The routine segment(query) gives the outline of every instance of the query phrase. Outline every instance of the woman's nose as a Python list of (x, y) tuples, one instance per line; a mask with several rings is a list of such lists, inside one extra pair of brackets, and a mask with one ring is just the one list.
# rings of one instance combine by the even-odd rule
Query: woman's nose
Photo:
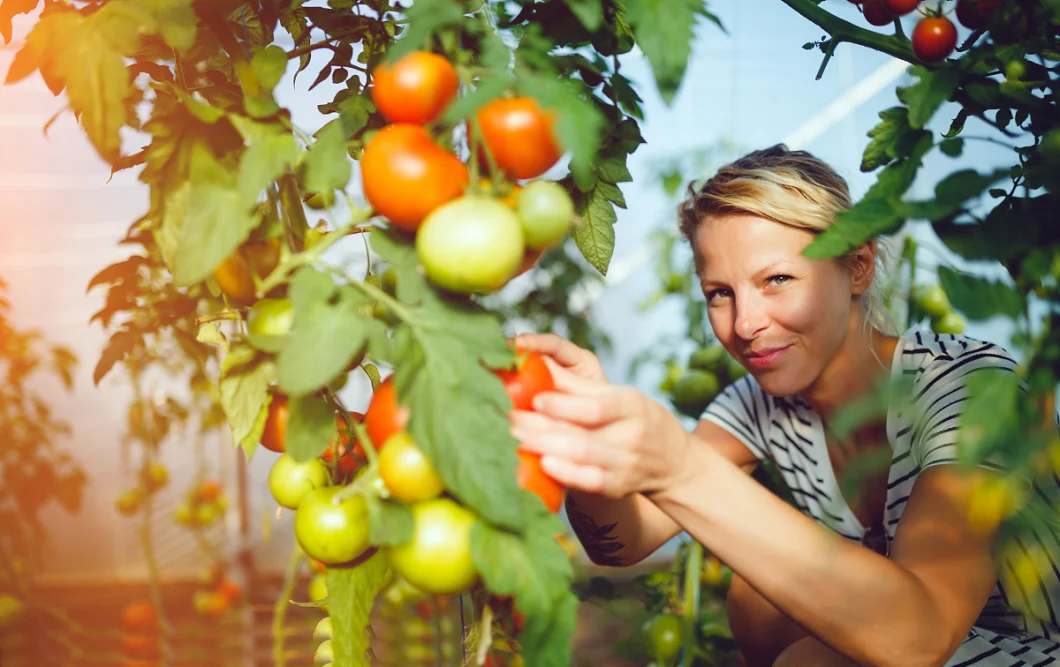
[(752, 340), (758, 332), (765, 328), (768, 318), (763, 308), (749, 295), (738, 295), (735, 300), (734, 331), (738, 337), (744, 340)]

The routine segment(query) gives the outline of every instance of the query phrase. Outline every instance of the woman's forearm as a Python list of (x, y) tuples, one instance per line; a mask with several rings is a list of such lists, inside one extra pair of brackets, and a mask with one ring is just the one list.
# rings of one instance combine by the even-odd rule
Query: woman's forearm
[(644, 559), (679, 532), (679, 525), (657, 506), (640, 494), (633, 494), (617, 499), (572, 490), (567, 493), (566, 512), (576, 535), (584, 547), (589, 558), (596, 564), (608, 566), (624, 566), (634, 564)]
[(690, 447), (697, 460), (688, 464), (689, 479), (651, 497), (653, 502), (777, 607), (813, 635), (847, 657), (862, 664), (883, 665), (935, 664), (948, 648), (935, 603), (919, 579), (898, 564), (830, 532), (762, 487), (710, 448)]

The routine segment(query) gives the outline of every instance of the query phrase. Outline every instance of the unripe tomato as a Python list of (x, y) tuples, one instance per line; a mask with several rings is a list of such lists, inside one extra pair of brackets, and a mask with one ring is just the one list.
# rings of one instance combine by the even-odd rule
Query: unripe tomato
[(314, 664), (318, 666), (322, 667), (333, 662), (334, 656), (331, 640), (325, 640), (319, 644), (314, 654)]
[(719, 343), (715, 343), (699, 349), (690, 354), (688, 365), (689, 369), (695, 369), (713, 371), (718, 370), (720, 365), (725, 364), (727, 353), (724, 347)]
[(131, 634), (143, 634), (158, 631), (159, 627), (159, 621), (154, 606), (147, 600), (129, 603), (123, 610), (121, 616), (121, 626), (124, 631)]
[(520, 487), (533, 493), (539, 497), (550, 512), (556, 513), (561, 509), (565, 496), (565, 488), (542, 469), (539, 454), (521, 449), (517, 451), (519, 462), (516, 472), (517, 483)]
[(286, 434), (289, 417), (289, 408), (287, 396), (280, 394), (274, 394), (270, 402), (268, 416), (264, 428), (261, 440), (261, 445), (274, 452), (282, 453), (286, 452)]
[(563, 154), (554, 134), (555, 112), (551, 110), (543, 110), (535, 99), (527, 97), (498, 98), (482, 106), (476, 114), (476, 119), (482, 133), (482, 137), (497, 167), (515, 178), (522, 179), (536, 178), (556, 164)]
[(222, 616), (230, 611), (231, 606), (226, 597), (218, 593), (211, 591), (199, 590), (193, 596), (193, 608), (200, 614), (208, 616), (218, 617)]
[(302, 501), (295, 515), (294, 530), (297, 541), (307, 555), (328, 565), (342, 564), (353, 560), (365, 552), (369, 545), (369, 522), (367, 504), (363, 496), (357, 495), (338, 503), (334, 497), (345, 487), (335, 486), (312, 490)]
[(374, 71), (371, 91), (373, 100), (382, 115), (392, 122), (425, 124), (434, 121), (456, 96), (459, 88), (459, 78), (453, 65), (444, 57), (438, 54), (424, 51), (413, 51), (391, 64), (381, 63)]
[(444, 483), (430, 460), (406, 431), (401, 431), (391, 437), (379, 454), (379, 474), (393, 498), (403, 502), (412, 503), (428, 500), (439, 496), (444, 490)]
[(332, 639), (333, 635), (333, 623), (331, 617), (328, 616), (321, 619), (314, 628), (313, 635), (313, 639), (316, 641), (320, 641)]
[(950, 311), (950, 304), (945, 292), (938, 284), (916, 286), (913, 293), (914, 302), (921, 311), (930, 317), (941, 317)]
[(391, 436), (407, 427), (409, 422), (409, 407), (398, 405), (393, 374), (378, 386), (371, 399), (365, 414), (364, 423), (368, 435), (374, 447), (379, 450), (384, 446)]
[(890, 13), (896, 16), (903, 16), (911, 13), (920, 5), (920, 0), (882, 0), (884, 6)]
[(951, 21), (944, 17), (928, 17), (920, 20), (915, 27), (911, 37), (914, 52), (921, 61), (927, 63), (936, 63), (945, 60), (956, 48), (958, 37), (957, 30)]
[(646, 623), (643, 630), (647, 640), (649, 652), (652, 658), (663, 665), (671, 664), (681, 650), (683, 630), (681, 618), (674, 614), (660, 614), (650, 619)]
[(269, 479), (269, 487), (272, 494), (278, 504), (289, 509), (297, 509), (311, 491), (327, 486), (330, 478), (328, 468), (318, 459), (302, 462), (297, 461), (287, 454), (283, 454), (275, 462), (270, 472)]
[(169, 476), (168, 470), (164, 464), (158, 461), (151, 461), (144, 472), (144, 482), (146, 487), (149, 492), (158, 490), (168, 484)]
[(193, 511), (193, 523), (202, 526), (207, 526), (211, 525), (219, 519), (223, 513), (223, 509), (215, 502), (211, 501), (197, 505)]
[(500, 288), (512, 277), (522, 262), (525, 250), (522, 228), (518, 218), (509, 207), (494, 199), (477, 196), (465, 196), (439, 207), (425, 219), (417, 234), (415, 243), (418, 257), (430, 280), (445, 289), (461, 293), (486, 293)]
[[(327, 582), (326, 576), (323, 572), (313, 576), (310, 580), (307, 591), (310, 601), (317, 602), (328, 597)], [(327, 613), (327, 605), (321, 607)]]
[(574, 204), (566, 190), (556, 182), (540, 181), (529, 184), (518, 194), (516, 212), (523, 229), (525, 244), (531, 248), (541, 250), (556, 245), (565, 239), (569, 232), (575, 212)]
[(125, 516), (130, 516), (136, 514), (141, 508), (145, 495), (144, 490), (140, 488), (134, 488), (123, 493), (116, 501), (116, 507), (119, 513)]
[(409, 543), (390, 548), (390, 560), (395, 574), (426, 593), (437, 595), (450, 595), (459, 593), (470, 587), (479, 578), (471, 554), (471, 530), (476, 521), (474, 514), (450, 498), (442, 497), (412, 505), (413, 535)]
[(490, 179), (484, 177), (479, 179), (479, 186), (481, 191), (500, 200), (504, 204), (514, 209), (517, 205), (517, 198), (523, 189), (521, 185), (514, 183), (505, 182), (496, 187)]
[(940, 317), (932, 319), (931, 324), (932, 329), (935, 333), (942, 334), (961, 334), (965, 331), (966, 323), (963, 317), (955, 311), (949, 311)]
[(360, 162), (364, 195), (377, 213), (386, 217), (394, 227), (408, 231), (415, 231), (427, 215), (443, 204), (462, 195), (469, 181), (468, 169), (461, 160), (435, 143), (423, 126), (408, 124), (391, 124), (377, 132), (367, 143)]
[(292, 302), (285, 298), (264, 298), (255, 303), (248, 314), (247, 325), (250, 340), (253, 345), (268, 352), (279, 352), (284, 340), (290, 332), (294, 319), (294, 311)]
[(280, 262), (280, 240), (274, 238), (266, 241), (245, 244), (220, 264), (214, 271), (214, 277), (220, 288), (228, 297), (243, 305), (251, 305), (256, 299), (254, 275), (261, 279), (270, 274)]
[(863, 15), (868, 23), (875, 26), (884, 26), (893, 23), (894, 17), (888, 10), (881, 0), (865, 0), (862, 6)]

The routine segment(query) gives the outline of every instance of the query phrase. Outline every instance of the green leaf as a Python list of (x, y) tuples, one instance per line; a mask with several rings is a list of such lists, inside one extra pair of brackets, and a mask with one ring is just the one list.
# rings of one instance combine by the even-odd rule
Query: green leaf
[(837, 222), (820, 234), (804, 251), (805, 256), (814, 259), (825, 259), (840, 256), (856, 248), (877, 235), (892, 232), (900, 226), (903, 220), (900, 213), (892, 202), (886, 199), (865, 199), (852, 209), (837, 214)]
[(629, 182), (633, 180), (631, 175), (626, 165), (628, 155), (623, 154), (616, 156), (608, 157), (600, 160), (596, 166), (597, 175), (600, 179), (608, 182), (614, 184)]
[(577, 212), (581, 219), (580, 223), (574, 229), (573, 235), (578, 247), (587, 261), (602, 274), (606, 274), (614, 250), (615, 240), (614, 224), (617, 220), (614, 206), (601, 188), (597, 187), (585, 194), (576, 192), (574, 197)]
[(222, 164), (213, 157), (208, 148), (197, 146), (192, 152), (190, 173), (191, 189), (188, 195), (186, 215), (182, 224), (173, 264), (174, 281), (179, 285), (190, 285), (206, 279), (222, 261), (233, 253), (248, 237), (260, 221), (252, 213), (235, 184), (235, 176)]
[(981, 174), (969, 168), (950, 174), (936, 186), (936, 199), (918, 202), (904, 202), (898, 207), (904, 217), (936, 220), (950, 216), (964, 208), (964, 204), (970, 199), (979, 197), (989, 186), (1008, 175), (1008, 169), (1001, 169), (989, 174)]
[(251, 61), (251, 66), (256, 78), (264, 90), (271, 92), (281, 80), (286, 71), (288, 61), (286, 52), (278, 46), (270, 45), (263, 49), (257, 47)]
[(351, 667), (368, 667), (372, 664), (367, 654), (371, 644), (366, 631), (369, 625), (371, 611), (376, 597), (385, 584), (389, 564), (385, 552), (377, 551), (365, 561), (353, 567), (327, 567), (328, 611), (333, 620), (333, 632), (332, 645), (334, 653), (334, 664)]
[(324, 126), (316, 135), (316, 140), (309, 149), (305, 164), (306, 168), (305, 187), (308, 192), (322, 192), (345, 188), (349, 183), (352, 173), (352, 168), (347, 150), (346, 141), (341, 123), (335, 119)]
[(354, 139), (367, 125), (371, 114), (377, 110), (369, 95), (358, 94), (349, 89), (344, 89), (337, 94), (335, 100), (329, 104), (321, 105), (318, 109), (323, 113), (338, 113), (341, 126), (345, 140)]
[(238, 179), (238, 188), (244, 204), (249, 207), (256, 203), (260, 194), (267, 186), (280, 177), (297, 158), (297, 146), (294, 139), (291, 135), (284, 134), (265, 138), (255, 142), (248, 148), (241, 158)]
[(682, 81), (691, 52), (697, 18), (704, 10), (704, 0), (626, 0), (626, 18), (632, 27), (637, 42), (651, 65), (659, 92), (666, 104), (670, 104)]
[(556, 132), (559, 143), (571, 153), (570, 170), (575, 173), (591, 171), (600, 145), (601, 135), (605, 126), (605, 118), (596, 106), (580, 95), (578, 90), (569, 82), (544, 75), (525, 76), (519, 82), (520, 91), (537, 99), (543, 108), (560, 110), (559, 119), (556, 124)]
[(146, 0), (145, 4), (152, 9), (157, 19), (160, 34), (167, 45), (180, 52), (184, 52), (190, 49), (194, 44), (197, 36), (196, 19), (190, 0)]
[(373, 494), (365, 494), (369, 515), (370, 537), (371, 544), (377, 546), (397, 546), (409, 542), (412, 538), (414, 525), (411, 513), (408, 505), (402, 503), (384, 500)]
[(940, 284), (955, 308), (971, 320), (984, 320), (1001, 314), (1013, 319), (1017, 318), (1024, 312), (1025, 300), (1012, 286), (955, 270), (945, 266), (939, 266), (938, 273)]
[(401, 253), (388, 254), (398, 248), (383, 237), (373, 238), (373, 247), (398, 271), (397, 289), (408, 319), (397, 326), (394, 333), (395, 356), (399, 361), (394, 378), (399, 402), (411, 408), (409, 431), (434, 464), (449, 491), (466, 505), (497, 525), (518, 529), (524, 520), (522, 509), (515, 501), (519, 493), (514, 474), (517, 465), (516, 442), (509, 433), (510, 425), (507, 415), (512, 406), (499, 378), (490, 369), (512, 362), (513, 355), (495, 317), (473, 305), (442, 301), (434, 291), (416, 283), (425, 279), (401, 260)]
[(330, 442), (337, 434), (335, 415), (326, 402), (314, 395), (289, 398), (289, 419), (287, 429), (287, 453), (296, 461), (305, 462), (316, 458), (326, 450)]
[(425, 48), (431, 35), (440, 28), (463, 20), (464, 12), (460, 4), (454, 0), (418, 0), (410, 5), (405, 13), (408, 24), (404, 33), (394, 46), (389, 49), (386, 56), (388, 62), (393, 62), (412, 51)]
[(909, 145), (917, 140), (922, 133), (911, 128), (908, 122), (908, 111), (902, 107), (893, 107), (880, 112), (881, 122), (869, 132), (868, 136), (872, 139), (866, 148), (862, 158), (860, 169), (864, 172), (872, 171), (879, 167), (884, 166), (908, 153)]
[(601, 25), (603, 18), (603, 12), (601, 0), (565, 0), (568, 7), (586, 29), (591, 32), (595, 32)]
[(924, 129), (942, 103), (950, 99), (960, 84), (962, 76), (959, 71), (942, 66), (931, 69), (919, 66), (915, 66), (910, 69), (912, 75), (917, 77), (917, 82), (908, 87), (899, 87), (896, 91), (897, 96), (909, 109), (909, 125), (915, 129)]
[(196, 337), (197, 341), (207, 344), (216, 345), (222, 345), (226, 342), (226, 338), (216, 323), (209, 322), (199, 327)]
[(487, 588), (494, 594), (513, 597), (517, 608), (526, 617), (526, 625), (520, 636), (520, 645), (527, 664), (543, 667), (567, 667), (570, 663), (575, 617), (570, 606), (577, 604), (569, 588), (573, 574), (569, 558), (554, 537), (565, 530), (558, 518), (548, 513), (535, 498), (528, 499), (525, 494), (523, 500), (529, 515), (529, 521), (523, 535), (496, 529), (480, 522), (472, 528), (472, 558)]
[(268, 407), (269, 395), (269, 386), (275, 375), (275, 365), (267, 357), (259, 356), (253, 348), (242, 344), (236, 344), (231, 347), (222, 362), (219, 385), (220, 391), (220, 401), (232, 433), (234, 444), (243, 448), (250, 457), (259, 442), (264, 423), (258, 416)]
[(964, 146), (964, 142), (963, 138), (950, 138), (939, 143), (939, 148), (942, 153), (950, 157), (959, 157), (963, 151)]
[(300, 270), (291, 281), (291, 298), (294, 308), (294, 322), (278, 358), (279, 383), (282, 390), (292, 396), (302, 396), (318, 390), (344, 371), (365, 346), (370, 337), (386, 333), (384, 325), (370, 316), (371, 308), (370, 303), (351, 288), (345, 287), (332, 299), (336, 287), (330, 277), (307, 267)]

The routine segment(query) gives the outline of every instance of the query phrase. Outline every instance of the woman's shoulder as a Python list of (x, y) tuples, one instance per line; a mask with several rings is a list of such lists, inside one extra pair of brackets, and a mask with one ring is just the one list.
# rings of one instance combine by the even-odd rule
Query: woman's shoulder
[[(1019, 364), (1013, 354), (1003, 346), (993, 342), (961, 334), (939, 334), (911, 326), (901, 337), (895, 353), (895, 371), (915, 382), (930, 381), (941, 376), (955, 380), (974, 370), (989, 367), (1015, 371)], [(959, 368), (965, 372), (956, 373)]]

